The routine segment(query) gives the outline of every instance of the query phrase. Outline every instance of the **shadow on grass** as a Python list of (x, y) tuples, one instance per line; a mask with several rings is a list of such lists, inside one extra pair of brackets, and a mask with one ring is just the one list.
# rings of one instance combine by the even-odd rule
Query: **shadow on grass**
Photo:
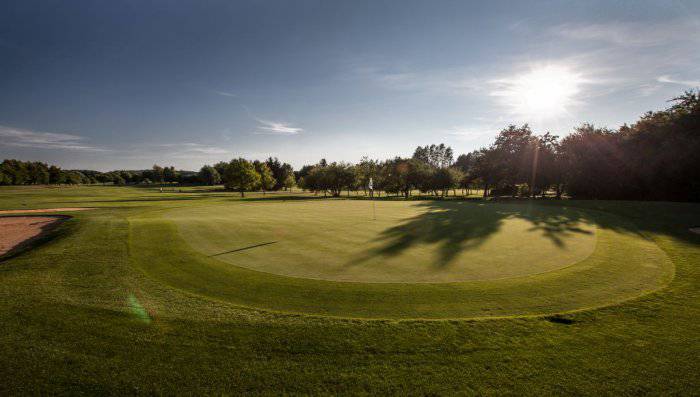
[(340, 198), (326, 197), (322, 196), (302, 195), (297, 196), (291, 195), (286, 195), (282, 196), (278, 195), (275, 196), (271, 195), (265, 195), (267, 196), (246, 197), (233, 199), (236, 201), (247, 202), (274, 201), (298, 201), (321, 200), (325, 199), (330, 200), (337, 200)]
[(557, 247), (565, 248), (565, 237), (577, 234), (592, 234), (580, 226), (583, 224), (598, 223), (594, 218), (581, 211), (564, 208), (545, 208), (528, 203), (516, 204), (500, 204), (483, 202), (478, 204), (466, 202), (431, 200), (417, 204), (427, 210), (414, 217), (405, 219), (402, 223), (382, 231), (379, 238), (381, 246), (369, 252), (356, 263), (361, 263), (377, 255), (392, 256), (420, 244), (438, 244), (439, 260), (437, 266), (448, 266), (462, 250), (477, 248), (492, 235), (500, 230), (505, 220), (510, 218), (523, 219), (533, 224), (528, 232), (541, 232), (544, 237), (552, 241)]
[(227, 254), (248, 250), (259, 247), (270, 245), (277, 243), (277, 241), (270, 241), (272, 242), (268, 242), (256, 244), (245, 247), (235, 249), (218, 253), (216, 254), (210, 255), (210, 257), (214, 257)]
[[(200, 196), (178, 196), (176, 197), (172, 196), (141, 196), (143, 197), (125, 198), (116, 199), (108, 200), (88, 200), (78, 202), (82, 204), (93, 203), (118, 203), (141, 202), (152, 202), (175, 201), (181, 201), (202, 200), (208, 197)], [(59, 204), (60, 203), (75, 203), (75, 201), (54, 201), (53, 203)]]

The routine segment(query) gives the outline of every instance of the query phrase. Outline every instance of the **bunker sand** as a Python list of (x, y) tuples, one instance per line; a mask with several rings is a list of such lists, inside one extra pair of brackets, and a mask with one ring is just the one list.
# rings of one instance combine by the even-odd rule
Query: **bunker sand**
[(54, 227), (61, 221), (65, 219), (64, 217), (54, 216), (29, 216), (23, 217), (0, 217), (0, 255), (4, 255), (17, 247), (23, 243), (38, 237), (47, 232)]

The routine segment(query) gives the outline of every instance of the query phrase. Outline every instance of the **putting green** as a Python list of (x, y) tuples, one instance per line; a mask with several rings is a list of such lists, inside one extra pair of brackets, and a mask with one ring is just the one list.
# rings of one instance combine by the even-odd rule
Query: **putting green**
[(187, 206), (170, 210), (144, 213), (130, 218), (130, 261), (149, 276), (172, 287), (235, 304), (278, 311), (363, 318), (464, 318), (532, 315), (585, 309), (618, 303), (665, 286), (673, 276), (673, 265), (660, 248), (638, 233), (634, 224), (613, 214), (569, 208), (557, 203), (544, 205), (434, 201), (412, 202), (376, 201), (377, 220), (372, 219), (372, 202), (355, 200), (314, 200), (292, 201), (263, 200)]
[(587, 258), (595, 248), (595, 227), (581, 211), (559, 207), (545, 207), (533, 206), (523, 209), (521, 205), (509, 204), (476, 205), (463, 202), (377, 202), (373, 211), (371, 201), (332, 200), (258, 203), (241, 204), (224, 208), (212, 206), (173, 211), (166, 217), (175, 221), (183, 238), (195, 249), (203, 254), (234, 265), (264, 272), (296, 277), (338, 281), (411, 283), (416, 282), (450, 282), (499, 279), (547, 272), (568, 266)]

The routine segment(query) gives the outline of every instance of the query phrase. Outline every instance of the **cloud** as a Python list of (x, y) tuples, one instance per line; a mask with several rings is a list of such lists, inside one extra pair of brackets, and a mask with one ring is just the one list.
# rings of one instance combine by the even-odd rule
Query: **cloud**
[(229, 97), (237, 97), (238, 95), (234, 93), (223, 91), (219, 91), (213, 90), (212, 92), (219, 95)]
[(60, 133), (41, 132), (5, 126), (0, 126), (0, 138), (1, 136), (0, 146), (25, 147), (42, 149), (88, 151), (106, 151), (106, 149), (88, 145), (84, 143), (85, 138), (77, 135)]
[(688, 86), (693, 86), (697, 87), (700, 86), (700, 80), (683, 80), (673, 79), (671, 76), (667, 75), (662, 75), (657, 78), (657, 81), (661, 83), (674, 84)]
[(231, 155), (230, 151), (220, 147), (189, 142), (184, 143), (162, 144), (157, 146), (165, 148), (172, 148), (174, 149), (170, 152), (166, 154), (170, 157), (177, 158), (188, 158), (203, 157), (223, 155)]
[(391, 68), (385, 68), (373, 66), (360, 66), (352, 69), (352, 74), (361, 80), (365, 80), (383, 88), (400, 91), (409, 91), (432, 94), (445, 95), (457, 95), (472, 91), (477, 91), (483, 88), (481, 81), (474, 78), (474, 72), (463, 68), (449, 68), (413, 71), (396, 71)]
[(557, 26), (552, 29), (553, 33), (562, 37), (576, 40), (597, 41), (607, 42), (616, 45), (630, 47), (643, 47), (654, 46), (683, 41), (700, 42), (700, 37), (688, 33), (698, 30), (698, 21), (691, 19), (676, 19), (654, 23), (624, 22), (579, 25), (567, 24)]
[(290, 123), (284, 122), (271, 121), (258, 118), (246, 105), (240, 105), (245, 110), (249, 117), (259, 123), (259, 124), (253, 134), (260, 135), (297, 135), (304, 131), (303, 128), (291, 126)]
[(498, 129), (494, 127), (472, 126), (465, 126), (463, 127), (454, 127), (444, 130), (443, 133), (448, 139), (451, 138), (461, 141), (471, 142), (483, 140), (484, 137), (494, 137), (497, 133)]
[(284, 122), (280, 122), (270, 121), (260, 119), (256, 119), (260, 124), (254, 134), (288, 135), (296, 135), (304, 131), (302, 128), (292, 126), (288, 123)]

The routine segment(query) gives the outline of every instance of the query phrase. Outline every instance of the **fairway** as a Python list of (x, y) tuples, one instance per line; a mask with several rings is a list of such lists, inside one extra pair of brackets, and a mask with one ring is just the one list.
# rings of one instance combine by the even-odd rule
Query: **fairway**
[(478, 204), (466, 202), (409, 202), (391, 201), (375, 203), (376, 219), (370, 201), (331, 200), (279, 201), (256, 202), (225, 206), (210, 206), (171, 211), (165, 218), (175, 220), (182, 237), (194, 248), (203, 254), (234, 265), (264, 272), (296, 277), (339, 281), (408, 283), (417, 282), (450, 282), (497, 279), (542, 273), (566, 267), (583, 260), (593, 253), (596, 241), (595, 226), (584, 211), (559, 207), (525, 206), (517, 204)]

